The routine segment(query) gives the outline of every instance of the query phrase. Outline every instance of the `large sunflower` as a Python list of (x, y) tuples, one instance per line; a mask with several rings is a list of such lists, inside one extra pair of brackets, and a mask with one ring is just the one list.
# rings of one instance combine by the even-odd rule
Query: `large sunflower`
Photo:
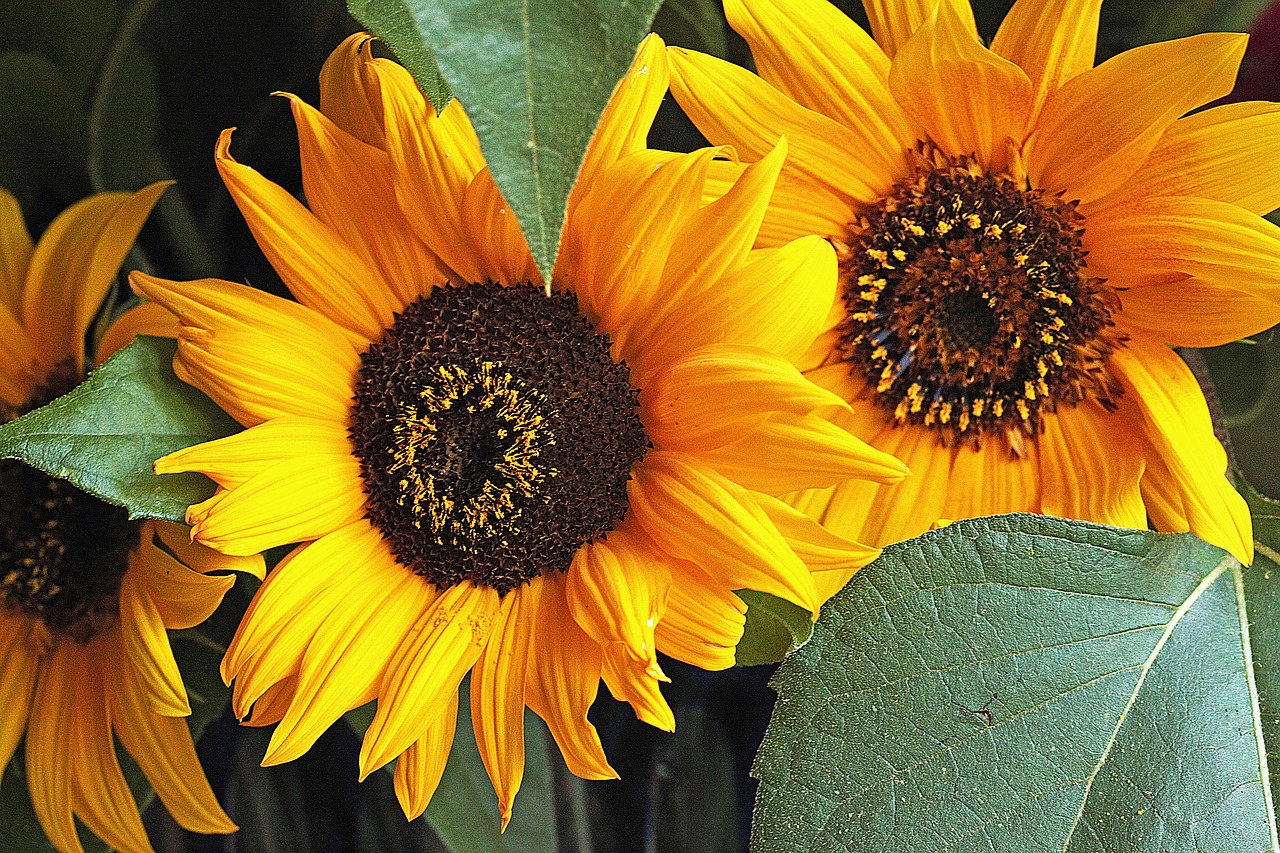
[[(81, 850), (73, 815), (118, 851), (152, 851), (115, 754), (113, 730), (180, 825), (195, 831), (225, 833), (236, 829), (215, 800), (198, 761), (185, 720), (191, 709), (165, 630), (192, 627), (212, 615), (234, 578), (206, 573), (217, 568), (264, 573), (261, 558), (229, 558), (192, 543), (185, 529), (167, 523), (130, 521), (127, 512), (15, 460), (0, 460), (0, 768), (7, 764), (26, 731), (26, 772), (35, 813), (54, 846), (65, 853)], [(6, 422), (44, 405), (79, 384), (86, 371), (86, 333), (142, 223), (167, 185), (162, 182), (135, 193), (103, 193), (83, 200), (62, 213), (33, 247), (15, 199), (0, 190), (0, 409)], [(175, 335), (176, 320), (157, 305), (144, 304), (126, 311), (109, 327), (95, 349), (99, 362), (141, 333)]]
[(843, 283), (823, 365), (807, 376), (856, 405), (839, 423), (910, 465), (912, 480), (892, 490), (856, 481), (792, 497), (793, 503), (841, 534), (879, 545), (921, 533), (937, 519), (1026, 510), (1133, 527), (1192, 532), (1248, 561), (1252, 553), (1249, 512), (1224, 476), (1226, 461), (1195, 378), (1170, 346), (1213, 346), (1257, 332), (1280, 320), (1280, 231), (1259, 216), (1279, 204), (1280, 106), (1250, 102), (1185, 114), (1231, 90), (1245, 36), (1210, 34), (1141, 47), (1093, 67), (1100, 0), (1017, 0), (988, 50), (979, 40), (965, 0), (867, 0), (874, 39), (824, 0), (725, 0), (729, 21), (750, 43), (761, 77), (708, 56), (673, 49), (671, 90), (712, 142), (733, 144), (746, 159), (764, 157), (783, 134), (791, 150), (759, 237), (766, 247), (812, 233), (829, 238), (839, 253)]
[(452, 738), (459, 682), (468, 671), (475, 733), (506, 822), (523, 772), (522, 718), (526, 704), (546, 720), (574, 773), (593, 778), (614, 777), (586, 715), (601, 679), (645, 721), (670, 730), (674, 719), (657, 686), (664, 677), (655, 650), (708, 669), (731, 666), (745, 617), (734, 589), (760, 589), (817, 611), (812, 569), (862, 566), (876, 551), (833, 536), (773, 495), (859, 476), (896, 483), (906, 469), (817, 415), (845, 404), (803, 378), (794, 364), (823, 328), (836, 288), (836, 253), (817, 237), (750, 253), (784, 154), (778, 147), (709, 204), (702, 195), (716, 149), (675, 156), (645, 150), (645, 136), (668, 82), (664, 47), (647, 40), (603, 116), (573, 196), (553, 281), (546, 291), (518, 226), (485, 167), (474, 132), (457, 101), (436, 115), (405, 70), (371, 55), (368, 36), (354, 36), (337, 49), (322, 72), (321, 112), (293, 97), (308, 207), (230, 156), (228, 132), (217, 145), (217, 165), (259, 243), (299, 303), (217, 280), (180, 284), (135, 274), (135, 289), (181, 316), (178, 374), (207, 392), (250, 429), (238, 435), (166, 456), (157, 471), (204, 471), (223, 488), (187, 514), (197, 540), (234, 555), (299, 541), (252, 602), (223, 664), (238, 715), (278, 723), (264, 763), (294, 759), (346, 710), (379, 700), (360, 758), (362, 776), (398, 757), (394, 783), (407, 816), (420, 815), (439, 780)]

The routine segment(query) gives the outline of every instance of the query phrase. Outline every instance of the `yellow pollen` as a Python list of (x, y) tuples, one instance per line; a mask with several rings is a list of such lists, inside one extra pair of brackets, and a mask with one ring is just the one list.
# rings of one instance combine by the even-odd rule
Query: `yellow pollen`
[(952, 223), (940, 219), (935, 226), (935, 232), (940, 236), (944, 236), (953, 229)]
[(982, 222), (980, 216), (976, 214), (971, 214), (964, 218), (968, 227), (975, 230), (981, 227)]

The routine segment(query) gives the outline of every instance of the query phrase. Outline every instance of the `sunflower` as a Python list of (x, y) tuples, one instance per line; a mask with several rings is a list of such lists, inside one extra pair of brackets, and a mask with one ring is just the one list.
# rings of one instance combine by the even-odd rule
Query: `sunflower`
[[(226, 833), (236, 829), (216, 801), (200, 767), (186, 722), (191, 707), (165, 631), (199, 625), (215, 610), (234, 578), (206, 572), (228, 568), (264, 574), (261, 558), (228, 558), (190, 542), (186, 529), (168, 523), (129, 520), (128, 512), (16, 460), (0, 460), (0, 768), (7, 764), (26, 731), (26, 772), (35, 813), (54, 846), (62, 852), (81, 851), (74, 816), (115, 849), (129, 853), (152, 850), (116, 756), (113, 731), (177, 821), (192, 831)], [(0, 190), (0, 407), (5, 422), (40, 407), (76, 386), (86, 377), (86, 334), (144, 220), (168, 184), (159, 182), (136, 193), (103, 193), (83, 200), (59, 215), (34, 247), (14, 197)], [(124, 312), (105, 332), (95, 350), (101, 362), (139, 333), (175, 335), (175, 319), (157, 305), (143, 304)]]
[(437, 116), (405, 69), (372, 55), (369, 36), (356, 35), (339, 46), (321, 73), (321, 111), (290, 97), (299, 133), (306, 206), (230, 156), (228, 131), (217, 145), (217, 165), (257, 240), (298, 303), (218, 280), (175, 284), (135, 273), (134, 289), (182, 318), (175, 369), (248, 427), (243, 433), (163, 457), (157, 471), (204, 471), (222, 488), (187, 514), (196, 540), (235, 555), (300, 541), (253, 600), (223, 663), (237, 715), (254, 723), (277, 722), (264, 764), (297, 758), (340, 715), (371, 700), (379, 703), (360, 755), (361, 778), (396, 758), (395, 787), (407, 817), (420, 815), (439, 780), (452, 738), (460, 681), (468, 673), (476, 738), (506, 822), (523, 773), (522, 718), (526, 704), (546, 721), (573, 772), (589, 778), (615, 778), (587, 715), (601, 679), (646, 722), (670, 731), (675, 720), (657, 685), (665, 679), (655, 650), (709, 670), (731, 666), (746, 610), (733, 589), (759, 589), (817, 611), (813, 570), (863, 565), (877, 552), (831, 534), (774, 496), (858, 476), (895, 483), (906, 469), (820, 417), (845, 403), (803, 378), (796, 366), (824, 325), (836, 288), (836, 253), (817, 237), (750, 251), (785, 151), (777, 148), (712, 200), (703, 191), (717, 148), (681, 156), (645, 150), (645, 136), (667, 85), (665, 47), (654, 37), (644, 43), (602, 118), (574, 191), (553, 281), (545, 288), (520, 229), (493, 182), (463, 108), (455, 100)]
[(1100, 0), (1017, 0), (988, 49), (981, 44), (965, 0), (867, 0), (873, 38), (824, 0), (726, 0), (728, 19), (750, 44), (761, 76), (696, 52), (672, 49), (672, 89), (678, 101), (712, 142), (733, 144), (745, 159), (763, 158), (783, 134), (791, 150), (759, 236), (763, 247), (815, 233), (830, 240), (839, 253), (842, 280), (822, 365), (806, 375), (855, 406), (837, 422), (911, 467), (912, 480), (894, 489), (853, 481), (787, 498), (838, 533), (877, 545), (917, 535), (937, 520), (1027, 510), (1130, 527), (1192, 532), (1248, 561), (1252, 553), (1250, 514), (1225, 477), (1226, 461), (1198, 383), (1171, 346), (1217, 346), (1280, 321), (1280, 230), (1260, 217), (1280, 202), (1273, 164), (1280, 152), (1280, 105), (1247, 102), (1186, 114), (1231, 90), (1246, 36), (1209, 34), (1140, 47), (1093, 67)]

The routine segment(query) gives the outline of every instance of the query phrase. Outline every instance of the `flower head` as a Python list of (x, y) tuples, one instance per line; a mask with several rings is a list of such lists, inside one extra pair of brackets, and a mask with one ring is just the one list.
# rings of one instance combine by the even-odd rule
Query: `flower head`
[(523, 771), (522, 719), (526, 704), (546, 720), (574, 773), (593, 778), (614, 777), (586, 715), (601, 679), (644, 720), (670, 730), (675, 721), (657, 686), (665, 679), (655, 651), (707, 668), (730, 667), (746, 609), (732, 590), (759, 589), (817, 610), (812, 570), (863, 565), (876, 551), (832, 535), (774, 495), (854, 477), (897, 482), (906, 470), (820, 416), (845, 404), (803, 378), (796, 366), (823, 327), (835, 295), (836, 253), (813, 237), (759, 252), (751, 249), (784, 153), (780, 147), (719, 190), (707, 184), (718, 150), (679, 155), (645, 150), (645, 136), (667, 84), (665, 50), (655, 38), (645, 42), (605, 113), (572, 196), (555, 275), (546, 290), (517, 223), (490, 176), (463, 108), (456, 101), (437, 115), (404, 69), (372, 55), (368, 36), (354, 36), (334, 52), (322, 74), (321, 111), (290, 98), (300, 137), (306, 206), (232, 157), (224, 134), (216, 162), (256, 237), (299, 303), (222, 282), (173, 283), (135, 274), (135, 288), (182, 318), (176, 369), (250, 428), (240, 434), (159, 460), (157, 470), (206, 472), (223, 488), (188, 514), (197, 540), (237, 555), (300, 541), (255, 597), (223, 664), (238, 715), (279, 723), (266, 762), (298, 757), (340, 714), (376, 698), (379, 705), (360, 754), (363, 775), (397, 758), (395, 786), (407, 815), (420, 815), (439, 780), (452, 738), (459, 682), (467, 672), (477, 741), (507, 820)]
[[(207, 573), (218, 568), (265, 572), (260, 558), (228, 558), (190, 542), (187, 531), (173, 524), (130, 520), (126, 511), (16, 460), (0, 460), (0, 767), (8, 763), (25, 731), (26, 769), (34, 811), (49, 838), (61, 852), (80, 851), (73, 815), (114, 848), (131, 853), (152, 850), (116, 756), (113, 731), (178, 822), (193, 831), (225, 833), (236, 829), (215, 800), (199, 764), (184, 717), (191, 709), (165, 630), (193, 627), (211, 616), (234, 578)], [(0, 190), (0, 411), (5, 422), (40, 407), (75, 387), (86, 377), (86, 333), (144, 219), (168, 184), (160, 183), (134, 193), (103, 193), (81, 201), (57, 217), (34, 247), (13, 196)], [(143, 304), (121, 314), (95, 346), (98, 362), (141, 333), (175, 335), (175, 319), (157, 305)]]
[(759, 236), (762, 246), (819, 233), (839, 251), (842, 282), (823, 364), (806, 375), (855, 405), (839, 422), (912, 467), (912, 480), (893, 490), (855, 481), (788, 499), (838, 532), (878, 544), (920, 534), (936, 520), (1025, 510), (1133, 527), (1192, 532), (1248, 561), (1253, 552), (1248, 511), (1225, 477), (1226, 461), (1195, 378), (1171, 347), (1217, 345), (1257, 332), (1280, 319), (1280, 230), (1259, 216), (1280, 204), (1275, 175), (1280, 106), (1252, 102), (1186, 114), (1230, 90), (1246, 37), (1215, 33), (1136, 48), (1093, 68), (1100, 0), (1017, 0), (988, 49), (980, 42), (965, 0), (866, 0), (874, 39), (824, 0), (726, 0), (728, 19), (750, 43), (761, 77), (699, 53), (673, 49), (672, 92), (705, 134), (759, 158), (784, 134), (791, 152)]

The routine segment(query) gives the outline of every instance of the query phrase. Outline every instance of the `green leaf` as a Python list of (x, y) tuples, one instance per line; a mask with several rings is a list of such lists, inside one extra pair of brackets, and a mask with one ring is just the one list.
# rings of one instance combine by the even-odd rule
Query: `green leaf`
[(517, 217), (534, 258), (546, 281), (550, 282), (568, 197), (590, 138), (611, 93), (628, 66), (657, 9), (656, 0), (404, 0), (422, 42), (428, 47), (454, 94), (462, 101), (475, 127), (487, 163), (499, 189)]
[(665, 0), (653, 21), (653, 30), (661, 35), (666, 43), (726, 58), (728, 51), (725, 20), (721, 10), (721, 4), (715, 0)]
[(182, 522), (188, 506), (208, 498), (214, 490), (211, 481), (199, 474), (154, 475), (152, 461), (168, 453), (233, 433), (240, 427), (202, 393), (174, 377), (171, 365), (177, 343), (171, 339), (141, 336), (91, 373), (88, 379), (70, 393), (0, 428), (0, 456), (18, 459), (69, 482), (106, 501), (128, 507), (131, 516)]
[(814, 626), (811, 612), (792, 603), (765, 593), (751, 590), (740, 590), (735, 592), (748, 606), (744, 634), (736, 649), (735, 664), (741, 666), (776, 663), (788, 653), (803, 646), (813, 634)]
[[(440, 840), (454, 853), (556, 853), (558, 841), (551, 768), (548, 750), (554, 748), (544, 723), (535, 715), (526, 711), (524, 723), (526, 760), (523, 781), (513, 807), (513, 815), (505, 833), (501, 832), (497, 798), (478, 752), (470, 712), (468, 680), (464, 680), (460, 688), (457, 728), (445, 772), (424, 816)], [(347, 714), (345, 718), (357, 733), (363, 734), (373, 718), (374, 709), (372, 703)]]
[(1278, 846), (1263, 738), (1275, 729), (1260, 699), (1255, 667), (1277, 638), (1254, 635), (1244, 597), (1254, 571), (1190, 535), (1163, 535), (1022, 515), (965, 520), (892, 547), (829, 601), (810, 643), (783, 663), (774, 681), (781, 697), (753, 771), (761, 780), (753, 843), (754, 850), (1013, 851), (1274, 851)]
[(452, 100), (452, 93), (439, 68), (415, 27), (413, 18), (408, 6), (403, 0), (348, 0), (347, 6), (351, 15), (369, 31), (378, 35), (390, 48), (400, 62), (414, 77), (438, 113)]

